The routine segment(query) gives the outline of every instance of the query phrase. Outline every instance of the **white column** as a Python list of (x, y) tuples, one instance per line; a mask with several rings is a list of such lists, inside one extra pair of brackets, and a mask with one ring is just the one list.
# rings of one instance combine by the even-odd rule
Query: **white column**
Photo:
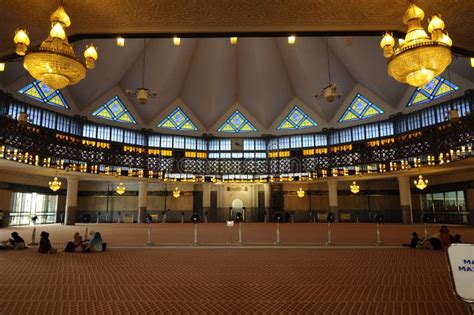
[(138, 218), (137, 222), (140, 223), (144, 223), (144, 221), (147, 209), (147, 198), (148, 186), (148, 182), (142, 181), (143, 182), (139, 182), (138, 199)]
[(410, 177), (407, 175), (403, 176), (398, 176), (397, 179), (399, 184), (400, 206), (401, 206), (402, 222), (405, 224), (413, 224), (412, 201), (410, 183)]
[(334, 180), (329, 180), (327, 181), (328, 189), (329, 205), (330, 211), (334, 213), (336, 221), (340, 220), (339, 219), (338, 212), (338, 193), (337, 186), (338, 182)]
[(66, 225), (74, 225), (76, 222), (77, 203), (78, 191), (78, 187), (79, 181), (78, 177), (70, 176), (67, 179), (67, 193), (66, 200), (65, 217), (65, 221), (64, 221)]

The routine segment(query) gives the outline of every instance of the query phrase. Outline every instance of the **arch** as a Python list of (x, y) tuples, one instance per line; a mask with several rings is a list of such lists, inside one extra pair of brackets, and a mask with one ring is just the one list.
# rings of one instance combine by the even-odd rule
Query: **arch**
[(238, 198), (237, 198), (232, 201), (232, 208), (235, 209), (242, 209), (244, 205), (243, 204), (242, 200)]

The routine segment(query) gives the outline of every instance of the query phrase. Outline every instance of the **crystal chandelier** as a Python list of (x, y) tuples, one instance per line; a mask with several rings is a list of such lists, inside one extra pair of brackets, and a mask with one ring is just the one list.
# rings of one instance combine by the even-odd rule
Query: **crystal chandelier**
[(423, 179), (423, 176), (421, 175), (419, 175), (418, 180), (414, 180), (414, 183), (417, 188), (421, 190), (423, 190), (427, 187), (428, 183), (428, 181), (427, 179)]
[(85, 60), (85, 64), (77, 59), (72, 46), (68, 41), (65, 29), (71, 25), (70, 19), (61, 4), (55, 12), (50, 16), (51, 26), (51, 30), (47, 39), (43, 41), (39, 48), (27, 52), (27, 47), (30, 43), (27, 30), (18, 28), (13, 39), (16, 46), (16, 53), (21, 56), (25, 56), (23, 66), (34, 78), (41, 81), (52, 89), (61, 89), (67, 86), (76, 84), (84, 78), (86, 74), (86, 66), (89, 70), (94, 68), (94, 63), (98, 58), (97, 48), (92, 44), (87, 46), (84, 54)]
[(53, 181), (50, 181), (49, 184), (50, 189), (55, 192), (59, 190), (60, 189), (62, 184), (61, 181), (59, 181), (57, 177), (54, 177)]
[(299, 198), (303, 198), (305, 195), (305, 191), (301, 188), (299, 188), (296, 192), (296, 193)]
[(181, 191), (177, 188), (179, 187), (176, 187), (173, 192), (172, 194), (174, 198), (179, 198), (181, 193)]
[(350, 185), (350, 191), (354, 194), (355, 194), (359, 193), (360, 189), (359, 185), (355, 182), (357, 181), (353, 181), (352, 185)]
[(444, 29), (445, 25), (439, 15), (434, 15), (430, 21), (428, 26), (428, 30), (431, 34), (431, 39), (420, 24), (425, 17), (423, 10), (418, 7), (414, 3), (410, 3), (406, 12), (403, 18), (404, 23), (408, 26), (407, 33), (404, 40), (400, 39), (398, 47), (395, 48), (395, 41), (392, 35), (386, 32), (380, 44), (384, 52), (384, 57), (388, 59), (388, 74), (398, 81), (403, 83), (407, 83), (416, 87), (420, 87), (428, 83), (436, 76), (442, 73), (451, 62), (451, 51), (452, 41), (447, 33)]
[(123, 195), (125, 193), (126, 189), (126, 188), (122, 182), (120, 182), (118, 186), (116, 188), (116, 193), (119, 195)]

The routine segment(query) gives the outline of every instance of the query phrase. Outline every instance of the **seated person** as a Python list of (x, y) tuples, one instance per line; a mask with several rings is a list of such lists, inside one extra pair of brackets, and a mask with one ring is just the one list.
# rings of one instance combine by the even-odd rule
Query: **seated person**
[(461, 236), (460, 234), (456, 234), (452, 240), (451, 243), (455, 244), (459, 244), (463, 242), (461, 240)]
[(92, 230), (91, 234), (93, 237), (86, 247), (85, 246), (86, 251), (97, 252), (105, 251), (105, 243), (103, 243), (103, 241), (99, 232), (93, 232)]
[(417, 248), (417, 246), (420, 241), (420, 239), (417, 233), (415, 232), (412, 233), (412, 238), (409, 244), (403, 243), (402, 246), (413, 248)]
[(51, 253), (49, 254), (55, 253), (58, 251), (52, 247), (49, 238), (49, 233), (42, 231), (40, 235), (41, 239), (40, 240), (38, 251), (40, 253)]
[(82, 236), (78, 233), (80, 232), (76, 232), (74, 235), (74, 251), (77, 252), (82, 252), (87, 242), (84, 242)]
[(451, 241), (450, 238), (449, 229), (444, 225), (440, 227), (439, 234), (439, 239), (441, 242), (441, 249), (443, 250), (450, 245)]
[(4, 248), (2, 249), (25, 249), (26, 247), (24, 240), (19, 235), (17, 232), (12, 232), (11, 234), (11, 238), (5, 241), (1, 242), (0, 246)]

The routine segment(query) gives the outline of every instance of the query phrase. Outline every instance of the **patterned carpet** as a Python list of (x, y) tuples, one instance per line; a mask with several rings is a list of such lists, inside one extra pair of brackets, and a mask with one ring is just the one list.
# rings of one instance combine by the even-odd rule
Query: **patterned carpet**
[(190, 248), (174, 249), (153, 248), (149, 249), (112, 249), (104, 253), (77, 254), (60, 252), (54, 255), (39, 255), (32, 249), (21, 251), (4, 251), (0, 253), (0, 293), (0, 314), (135, 314), (154, 313), (183, 314), (238, 313), (383, 314), (467, 314), (467, 309), (452, 294), (445, 258), (442, 252), (402, 249), (290, 249), (286, 248), (264, 249), (251, 248), (237, 249)]
[[(101, 231), (111, 248), (107, 252), (82, 254), (61, 252), (53, 255), (35, 253), (35, 248), (13, 251), (0, 251), (0, 314), (143, 314), (147, 313), (188, 314), (246, 314), (289, 313), (325, 314), (468, 314), (467, 307), (453, 296), (445, 255), (441, 252), (400, 248), (357, 248), (353, 247), (307, 248), (295, 248), (295, 244), (311, 244), (322, 245), (326, 239), (326, 224), (286, 224), (282, 226), (282, 241), (290, 245), (284, 247), (272, 246), (275, 232), (275, 224), (244, 224), (244, 243), (270, 245), (266, 248), (253, 246), (218, 248), (215, 244), (223, 244), (227, 239), (227, 229), (221, 224), (200, 224), (201, 241), (215, 246), (190, 247), (193, 230), (191, 224), (154, 224), (153, 229), (154, 241), (163, 244), (179, 244), (174, 248), (157, 247), (149, 248), (142, 247), (146, 239), (146, 225), (102, 224), (88, 228)], [(374, 226), (361, 224), (334, 225), (334, 241), (339, 245), (371, 245), (375, 239)], [(423, 233), (421, 226), (386, 225), (382, 227), (382, 239), (386, 244), (395, 245), (407, 240), (407, 235), (413, 230)], [(48, 230), (60, 250), (75, 230), (82, 231), (84, 227), (39, 226), (37, 231)], [(462, 234), (465, 240), (473, 240), (474, 228), (452, 226), (450, 231)], [(29, 241), (30, 228), (15, 228)], [(14, 229), (1, 229), (0, 236), (3, 240)], [(430, 226), (431, 231), (436, 231), (439, 226)], [(238, 240), (234, 229), (233, 241)], [(135, 245), (140, 248), (124, 248)]]

